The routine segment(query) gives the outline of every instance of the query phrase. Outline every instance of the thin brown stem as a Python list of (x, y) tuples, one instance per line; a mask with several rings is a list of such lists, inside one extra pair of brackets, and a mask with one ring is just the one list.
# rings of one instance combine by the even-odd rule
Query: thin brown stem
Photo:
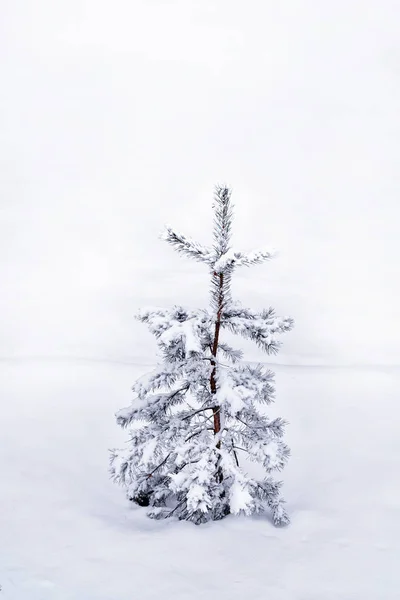
[[(217, 314), (215, 324), (214, 338), (212, 346), (212, 355), (215, 359), (217, 355), (219, 342), (223, 304), (223, 290), (224, 278), (223, 273), (214, 273), (214, 277), (219, 277), (218, 293)], [(220, 407), (217, 405), (212, 408), (213, 412), (213, 418), (214, 434), (215, 436), (219, 434), (221, 430), (221, 424)], [(211, 359), (211, 364), (213, 367), (210, 378), (210, 386), (212, 394), (216, 394), (217, 390), (216, 377), (216, 361)], [(221, 469), (219, 467), (216, 477), (218, 482), (222, 481), (223, 477)], [(221, 447), (221, 440), (218, 440), (216, 446), (219, 450)]]
[[(218, 350), (219, 339), (221, 326), (221, 320), (223, 304), (223, 273), (218, 274), (214, 272), (214, 276), (219, 276), (219, 287), (218, 294), (217, 315), (215, 325), (214, 338), (212, 348), (212, 353), (213, 357), (216, 357)], [(221, 429), (220, 411), (218, 406), (213, 407), (214, 423), (214, 432), (216, 436), (219, 433)], [(215, 360), (212, 360), (213, 369), (210, 378), (210, 386), (212, 394), (216, 394), (217, 390), (216, 379), (216, 364)], [(220, 440), (216, 445), (220, 449)]]

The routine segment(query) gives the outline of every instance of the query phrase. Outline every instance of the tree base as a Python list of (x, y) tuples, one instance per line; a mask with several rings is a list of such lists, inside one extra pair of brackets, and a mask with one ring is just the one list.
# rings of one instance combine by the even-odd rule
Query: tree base
[(150, 498), (151, 494), (149, 493), (142, 493), (144, 492), (140, 493), (136, 496), (132, 497), (129, 498), (130, 501), (142, 507), (148, 507), (150, 503)]

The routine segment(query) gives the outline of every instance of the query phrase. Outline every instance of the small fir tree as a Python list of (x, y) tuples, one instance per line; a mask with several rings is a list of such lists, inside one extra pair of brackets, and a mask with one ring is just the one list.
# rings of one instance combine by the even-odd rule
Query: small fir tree
[[(167, 226), (163, 238), (183, 255), (206, 264), (211, 272), (211, 309), (188, 310), (176, 305), (170, 309), (149, 309), (141, 311), (137, 318), (147, 325), (156, 339), (164, 359), (154, 372), (138, 381), (134, 387), (135, 397), (130, 407), (120, 410), (116, 416), (119, 426), (130, 429), (130, 440), (126, 449), (111, 451), (111, 475), (114, 480), (126, 488), (128, 498), (143, 506), (148, 506), (148, 516), (155, 518), (178, 517), (198, 524), (222, 518), (230, 513), (250, 514), (270, 510), (275, 524), (284, 524), (289, 522), (280, 493), (281, 483), (271, 478), (271, 472), (282, 469), (289, 455), (289, 449), (282, 440), (285, 422), (281, 418), (269, 419), (261, 408), (274, 400), (273, 373), (261, 365), (241, 364), (242, 353), (221, 340), (221, 331), (226, 330), (252, 340), (268, 354), (277, 353), (279, 346), (277, 335), (292, 329), (293, 319), (277, 317), (271, 308), (258, 312), (241, 306), (231, 298), (231, 277), (236, 267), (259, 264), (271, 258), (272, 252), (262, 251), (247, 253), (233, 251), (230, 245), (232, 218), (231, 194), (227, 187), (217, 187), (215, 192), (213, 246), (207, 248)], [(250, 476), (243, 468), (249, 466), (248, 460), (262, 464), (265, 475), (262, 479)]]

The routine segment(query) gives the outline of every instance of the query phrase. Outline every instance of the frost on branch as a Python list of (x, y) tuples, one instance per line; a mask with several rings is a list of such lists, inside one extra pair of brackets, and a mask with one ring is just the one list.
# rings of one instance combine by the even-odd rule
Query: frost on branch
[[(278, 352), (280, 343), (279, 336), (293, 328), (293, 319), (277, 317), (273, 309), (254, 311), (233, 302), (231, 296), (231, 278), (235, 268), (260, 263), (271, 258), (272, 252), (235, 252), (230, 246), (232, 215), (230, 191), (220, 186), (215, 193), (213, 245), (210, 249), (168, 228), (163, 238), (179, 252), (208, 265), (211, 277), (211, 309), (188, 310), (178, 305), (169, 309), (151, 308), (143, 310), (137, 315), (155, 337), (163, 359), (154, 371), (139, 380), (133, 387), (134, 398), (130, 406), (119, 411), (116, 416), (118, 425), (128, 430), (130, 440), (125, 448), (112, 451), (110, 459), (111, 474), (114, 480), (125, 488), (129, 499), (148, 508), (148, 514), (153, 518), (174, 517), (191, 521), (197, 524), (222, 518), (229, 514), (250, 514), (269, 511), (276, 525), (288, 523), (288, 519), (280, 493), (281, 484), (273, 479), (273, 473), (283, 468), (289, 456), (289, 450), (283, 440), (285, 422), (282, 418), (269, 419), (264, 408), (274, 401), (275, 394), (273, 373), (261, 365), (242, 364), (242, 352), (221, 339), (225, 330), (252, 340), (266, 353)], [(253, 476), (251, 463), (258, 463), (264, 469), (265, 477), (261, 479)]]
[(276, 317), (274, 310), (271, 308), (265, 310), (260, 313), (246, 309), (241, 308), (236, 305), (229, 308), (223, 312), (221, 320), (221, 326), (230, 330), (234, 333), (240, 335), (245, 338), (252, 340), (263, 350), (269, 354), (276, 354), (281, 346), (277, 335), (291, 330), (293, 326), (293, 319), (289, 317)]
[(234, 267), (243, 266), (249, 266), (259, 264), (274, 257), (276, 253), (272, 248), (270, 251), (265, 250), (255, 251), (248, 253), (230, 251), (223, 255), (213, 263), (213, 268), (216, 273), (222, 273)]
[(165, 230), (161, 236), (161, 238), (170, 244), (180, 253), (196, 260), (210, 264), (213, 262), (213, 254), (212, 249), (205, 247), (200, 244), (167, 226), (166, 226)]

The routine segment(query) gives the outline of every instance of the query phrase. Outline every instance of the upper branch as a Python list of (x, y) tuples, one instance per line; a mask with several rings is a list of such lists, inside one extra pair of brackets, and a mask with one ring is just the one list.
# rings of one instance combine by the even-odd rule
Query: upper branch
[(161, 239), (165, 240), (179, 252), (187, 257), (192, 258), (200, 262), (211, 264), (216, 260), (212, 249), (202, 245), (190, 238), (172, 229), (171, 227), (167, 226), (161, 237)]
[(213, 230), (214, 241), (215, 259), (220, 259), (222, 255), (226, 254), (229, 250), (230, 246), (231, 231), (233, 216), (233, 209), (231, 201), (231, 190), (225, 186), (216, 186), (214, 196), (214, 232)]

